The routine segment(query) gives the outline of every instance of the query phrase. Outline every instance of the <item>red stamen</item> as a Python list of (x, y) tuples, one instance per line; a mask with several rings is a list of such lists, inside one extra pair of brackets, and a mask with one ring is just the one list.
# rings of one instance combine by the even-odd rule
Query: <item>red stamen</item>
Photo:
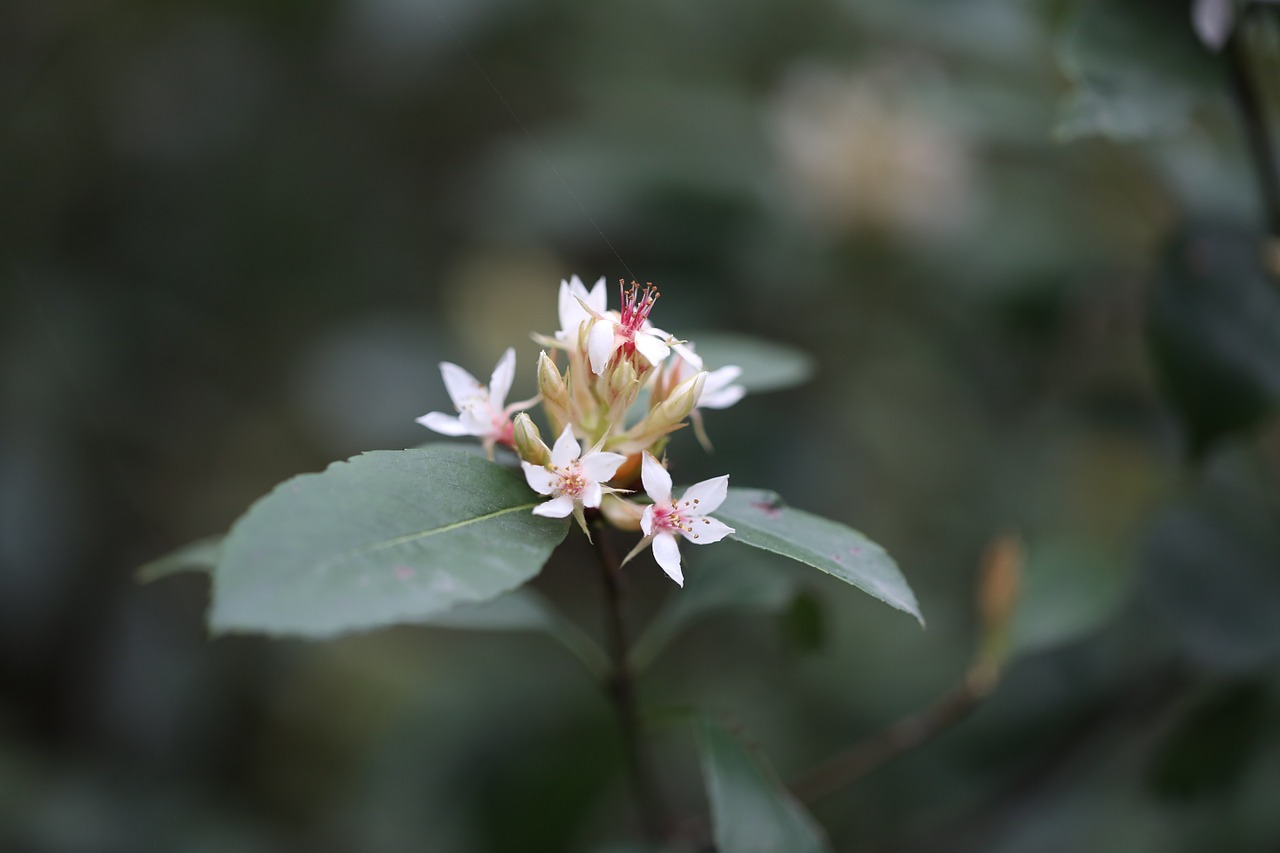
[(658, 290), (650, 283), (646, 283), (644, 290), (640, 291), (638, 283), (632, 281), (630, 288), (626, 288), (623, 280), (619, 280), (620, 292), (620, 321), (616, 331), (621, 341), (619, 352), (624, 356), (631, 356), (635, 351), (635, 336), (643, 327), (659, 295)]

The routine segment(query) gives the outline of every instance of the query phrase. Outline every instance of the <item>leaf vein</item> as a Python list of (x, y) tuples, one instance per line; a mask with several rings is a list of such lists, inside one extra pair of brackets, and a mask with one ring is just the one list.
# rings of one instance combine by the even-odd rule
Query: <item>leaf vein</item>
[(449, 532), (515, 512), (523, 510), (530, 510), (538, 505), (538, 502), (529, 502), (450, 523), (439, 527), (391, 538), (352, 549), (333, 556), (319, 563), (315, 569), (321, 571), (352, 558), (372, 553)]

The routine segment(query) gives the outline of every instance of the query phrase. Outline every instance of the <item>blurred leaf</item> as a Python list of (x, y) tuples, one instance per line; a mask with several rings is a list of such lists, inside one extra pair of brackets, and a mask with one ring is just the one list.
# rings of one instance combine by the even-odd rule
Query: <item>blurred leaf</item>
[(784, 638), (790, 647), (802, 653), (812, 653), (821, 649), (826, 639), (826, 622), (821, 600), (810, 591), (802, 591), (794, 597), (782, 615), (781, 626)]
[(215, 633), (247, 632), (316, 637), (428, 619), (459, 605), (489, 600), (532, 579), (567, 531), (569, 521), (540, 518), (530, 511), (539, 502), (518, 472), (458, 449), (439, 447), (418, 450), (371, 452), (332, 465), (323, 473), (301, 475), (279, 485), (236, 522), (225, 542), (214, 576), (210, 627)]
[[(414, 621), (418, 623), (446, 629), (488, 631), (527, 631), (547, 634), (576, 656), (595, 675), (608, 671), (608, 661), (604, 654), (590, 637), (556, 610), (544, 597), (525, 586), (492, 600), (474, 604), (463, 604), (441, 613)], [(145, 583), (179, 573), (198, 572), (213, 573), (224, 536), (212, 536), (192, 543), (140, 568), (137, 573), (138, 582)]]
[(1155, 754), (1149, 772), (1150, 784), (1156, 793), (1168, 799), (1186, 799), (1221, 791), (1235, 783), (1259, 752), (1258, 747), (1266, 734), (1272, 711), (1271, 699), (1264, 687), (1255, 683), (1244, 683), (1216, 693), (1192, 709), (1162, 743)]
[(1175, 131), (1184, 126), (1199, 98), (1218, 89), (1221, 74), (1214, 60), (1197, 41), (1187, 10), (1162, 0), (1094, 0), (1080, 4), (1061, 36), (1058, 47), (1059, 64), (1074, 87), (1061, 104), (1055, 134), (1064, 141), (1094, 134), (1115, 138), (1134, 138)]
[(1280, 527), (1275, 509), (1233, 483), (1213, 485), (1164, 513), (1152, 530), (1144, 557), (1143, 597), (1190, 655), (1203, 664), (1229, 671), (1250, 670), (1266, 664), (1280, 652)]
[(699, 722), (699, 740), (704, 774), (711, 811), (716, 849), (721, 853), (802, 853), (829, 849), (822, 829), (784, 787), (769, 767), (720, 726), (708, 720)]
[(609, 663), (603, 652), (591, 638), (554, 608), (544, 597), (528, 587), (522, 587), (493, 600), (475, 604), (464, 604), (420, 621), (434, 627), (462, 630), (495, 631), (527, 631), (547, 634), (576, 656), (594, 675), (601, 676), (608, 671)]
[(1200, 230), (1180, 238), (1167, 254), (1150, 300), (1149, 332), (1152, 351), (1166, 391), (1180, 413), (1190, 434), (1192, 454), (1199, 457), (1218, 437), (1254, 426), (1280, 402), (1280, 291), (1263, 266), (1260, 237), (1245, 232), (1217, 228)]
[(736, 365), (742, 368), (742, 374), (738, 381), (751, 393), (761, 393), (782, 390), (804, 384), (811, 376), (815, 367), (812, 359), (803, 352), (788, 346), (747, 336), (721, 332), (709, 332), (689, 336), (708, 371), (729, 365)]
[(745, 544), (787, 557), (817, 568), (853, 585), (893, 607), (916, 617), (923, 627), (924, 622), (914, 594), (892, 558), (878, 545), (857, 531), (842, 524), (789, 507), (775, 492), (749, 489), (730, 489), (727, 499), (714, 515), (736, 529), (733, 538)]
[(685, 587), (672, 596), (633, 646), (632, 662), (639, 670), (647, 667), (662, 651), (668, 643), (691, 625), (705, 617), (720, 612), (735, 610), (763, 612), (774, 612), (786, 607), (793, 595), (794, 583), (787, 577), (766, 567), (742, 562), (726, 563), (708, 561), (688, 577)]
[(1021, 653), (1050, 647), (1074, 640), (1099, 629), (1119, 613), (1131, 587), (1132, 575), (1125, 560), (1118, 559), (1107, 551), (1070, 538), (1033, 541), (1028, 548), (1020, 599), (1014, 614), (1012, 641), (1014, 652)]
[(211, 572), (216, 564), (225, 537), (221, 534), (200, 539), (146, 564), (139, 568), (136, 573), (136, 578), (139, 583), (147, 583), (180, 573), (203, 572)]

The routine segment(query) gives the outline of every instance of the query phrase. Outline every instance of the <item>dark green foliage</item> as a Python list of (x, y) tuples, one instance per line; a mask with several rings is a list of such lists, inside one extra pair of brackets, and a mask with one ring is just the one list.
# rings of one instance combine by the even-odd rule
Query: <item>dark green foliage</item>
[(1161, 797), (1176, 801), (1209, 796), (1229, 797), (1243, 773), (1258, 755), (1259, 748), (1276, 716), (1276, 706), (1266, 685), (1258, 682), (1244, 682), (1216, 689), (1190, 709), (1161, 744), (1150, 765), (1149, 778), (1153, 790)]
[(1280, 404), (1280, 282), (1263, 266), (1265, 246), (1261, 233), (1216, 226), (1190, 229), (1175, 240), (1164, 255), (1149, 298), (1149, 329), (1152, 351), (1168, 396), (1179, 412), (1188, 433), (1192, 455), (1198, 459), (1220, 438), (1255, 426)]

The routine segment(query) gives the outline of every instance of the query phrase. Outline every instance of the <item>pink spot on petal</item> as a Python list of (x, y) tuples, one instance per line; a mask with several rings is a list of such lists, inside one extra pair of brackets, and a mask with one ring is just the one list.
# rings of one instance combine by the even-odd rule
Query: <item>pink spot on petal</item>
[(411, 579), (415, 576), (415, 571), (412, 567), (404, 566), (396, 566), (393, 570), (396, 578), (402, 581), (407, 581)]

